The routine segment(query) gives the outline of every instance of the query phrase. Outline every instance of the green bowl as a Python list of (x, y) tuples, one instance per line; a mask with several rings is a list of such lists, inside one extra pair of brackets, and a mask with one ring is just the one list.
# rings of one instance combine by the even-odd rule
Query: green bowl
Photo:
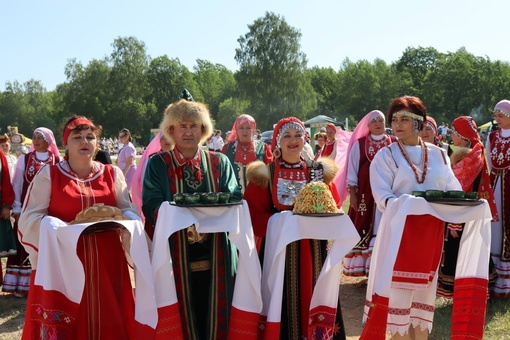
[(202, 195), (201, 196), (201, 202), (205, 204), (217, 204), (219, 199), (219, 197), (218, 193), (214, 192), (209, 192), (211, 193), (206, 193)]
[(445, 193), (445, 197), (450, 198), (464, 198), (465, 194), (465, 192), (464, 191), (454, 190), (450, 190)]
[(189, 205), (191, 205), (198, 204), (200, 201), (200, 194), (193, 194), (185, 193), (184, 195), (185, 203)]
[(466, 192), (465, 194), (465, 198), (472, 199), (478, 199), (478, 192)]
[(426, 198), (442, 198), (444, 194), (445, 193), (441, 190), (426, 190)]
[(418, 197), (424, 197), (425, 199), (426, 195), (426, 192), (424, 191), (413, 191), (412, 194), (413, 196)]
[(218, 194), (219, 198), (219, 203), (228, 203), (231, 197), (231, 193), (229, 192), (222, 192)]
[(173, 195), (173, 199), (176, 204), (184, 204), (186, 203), (185, 199), (185, 195), (182, 193), (177, 193)]

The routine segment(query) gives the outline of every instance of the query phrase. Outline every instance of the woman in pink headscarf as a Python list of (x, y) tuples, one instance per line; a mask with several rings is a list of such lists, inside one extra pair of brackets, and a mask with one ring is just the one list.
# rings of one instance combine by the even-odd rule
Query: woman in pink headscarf
[[(490, 179), (484, 153), (484, 148), (479, 137), (476, 124), (473, 118), (468, 116), (462, 116), (455, 119), (452, 124), (452, 139), (454, 144), (457, 148), (450, 156), (453, 171), (462, 186), (462, 190), (468, 192), (474, 191), (478, 192), (478, 197), (487, 199), (491, 208), (494, 220), (498, 220), (498, 216), (492, 188), (490, 183)], [(455, 277), (457, 258), (463, 227), (463, 224), (455, 224), (447, 223), (442, 264), (439, 268), (439, 274), (437, 291), (437, 295), (446, 298), (453, 298), (453, 285)], [(495, 276), (492, 272), (492, 266), (490, 266), (489, 283), (492, 284)]]
[[(24, 200), (29, 186), (35, 176), (40, 169), (47, 164), (57, 164), (60, 160), (60, 154), (52, 131), (44, 127), (39, 127), (34, 130), (32, 140), (32, 144), (30, 152), (18, 158), (16, 166), (15, 174), (13, 178), (13, 186), (15, 197), (12, 214), (15, 220), (13, 231), (18, 234), (18, 222)], [(4, 278), (3, 291), (13, 293), (18, 297), (22, 297), (28, 295), (31, 271), (31, 265), (28, 259), (28, 255), (24, 248), (19, 242), (18, 237), (16, 237), (17, 247), (17, 254), (14, 256), (10, 256), (7, 262), (6, 274)]]
[(246, 166), (253, 161), (260, 160), (267, 164), (273, 160), (273, 156), (270, 147), (265, 143), (260, 140), (253, 140), (253, 136), (256, 131), (256, 123), (253, 117), (247, 114), (241, 114), (234, 123), (225, 145), (223, 146), (222, 151), (229, 159), (233, 167), (237, 177), (238, 182), (241, 187), (242, 193), (244, 193), (247, 184), (246, 175)]
[(343, 262), (344, 266), (344, 276), (368, 276), (370, 264), (370, 259), (381, 214), (377, 209), (372, 195), (369, 174), (369, 170), (372, 159), (379, 150), (395, 141), (395, 137), (387, 135), (385, 131), (385, 116), (380, 110), (373, 110), (366, 115), (357, 125), (350, 140), (348, 148), (345, 169), (340, 180), (343, 187), (347, 187), (350, 197), (350, 205), (348, 214), (356, 227), (361, 238), (360, 242), (356, 245), (350, 253), (346, 255)]
[(510, 100), (502, 100), (496, 104), (494, 111), (494, 118), (499, 128), (489, 134), (486, 145), (488, 161), (492, 183), (498, 211), (501, 217), (500, 221), (493, 221), (491, 228), (491, 256), (495, 266), (498, 276), (496, 280), (493, 295), (500, 297), (510, 298), (510, 220), (503, 217), (510, 215), (510, 204), (505, 200), (510, 194)]
[(330, 123), (326, 125), (326, 129), (327, 141), (318, 153), (315, 158), (317, 159), (321, 157), (328, 157), (332, 159), (336, 159), (337, 149), (337, 143), (336, 138), (337, 128), (334, 124)]

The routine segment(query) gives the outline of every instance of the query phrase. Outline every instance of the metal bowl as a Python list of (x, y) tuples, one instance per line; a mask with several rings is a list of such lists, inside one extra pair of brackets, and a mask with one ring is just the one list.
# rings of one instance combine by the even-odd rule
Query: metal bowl
[(426, 195), (426, 192), (424, 191), (413, 191), (412, 194), (413, 196), (418, 197), (424, 197), (425, 199)]
[(219, 198), (219, 203), (228, 203), (231, 197), (231, 193), (229, 192), (222, 192), (218, 194)]
[(465, 197), (465, 193), (464, 191), (454, 190), (450, 190), (445, 193), (445, 197), (452, 198), (463, 198)]
[(208, 193), (201, 195), (201, 202), (205, 204), (217, 204), (219, 199), (219, 194), (215, 192), (211, 192), (209, 193)]
[(472, 199), (478, 199), (478, 192), (466, 192), (465, 194), (465, 198)]
[(185, 195), (182, 193), (177, 193), (173, 195), (173, 199), (176, 204), (184, 204), (186, 203), (185, 199)]
[(444, 196), (444, 192), (441, 190), (426, 190), (426, 198), (442, 198)]
[(200, 195), (194, 194), (184, 193), (185, 203), (190, 205), (197, 204), (200, 202)]

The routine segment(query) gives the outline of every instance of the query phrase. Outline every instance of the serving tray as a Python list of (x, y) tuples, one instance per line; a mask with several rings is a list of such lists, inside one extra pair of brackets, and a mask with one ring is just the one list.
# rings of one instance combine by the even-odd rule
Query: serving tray
[(470, 206), (474, 206), (478, 205), (483, 204), (483, 201), (477, 199), (463, 198), (426, 198), (427, 201), (431, 203), (436, 203), (450, 205)]
[(201, 203), (195, 204), (178, 204), (171, 200), (170, 205), (181, 207), (192, 208), (203, 207), (210, 208), (227, 206), (240, 205), (242, 204), (242, 201), (234, 201), (226, 203), (208, 204)]
[(293, 213), (293, 215), (305, 216), (312, 217), (330, 217), (343, 215), (345, 214), (340, 212), (338, 213)]

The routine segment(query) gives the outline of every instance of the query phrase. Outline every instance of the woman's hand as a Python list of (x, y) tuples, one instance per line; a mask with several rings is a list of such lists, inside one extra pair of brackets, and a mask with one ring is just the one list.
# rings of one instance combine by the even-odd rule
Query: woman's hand
[(355, 210), (353, 211), (358, 211), (358, 201), (357, 194), (358, 188), (355, 186), (349, 186), (348, 189), (350, 197), (350, 207)]
[(10, 219), (11, 214), (10, 212), (10, 208), (6, 206), (3, 206), (1, 211), (0, 216), (2, 219), (6, 219), (6, 220)]

